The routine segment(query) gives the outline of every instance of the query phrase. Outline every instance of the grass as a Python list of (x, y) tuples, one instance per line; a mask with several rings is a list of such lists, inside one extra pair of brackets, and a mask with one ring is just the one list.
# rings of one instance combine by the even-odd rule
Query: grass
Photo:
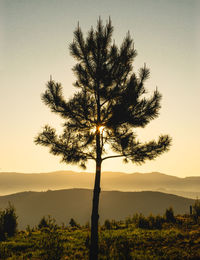
[[(193, 260), (200, 259), (200, 225), (189, 216), (177, 216), (173, 222), (165, 222), (163, 217), (159, 217), (162, 224), (157, 228), (151, 225), (147, 225), (147, 221), (152, 221), (153, 216), (147, 218), (143, 229), (137, 226), (143, 222), (138, 221), (138, 216), (145, 218), (138, 214), (132, 218), (128, 218), (124, 221), (117, 222), (115, 221), (107, 221), (99, 230), (99, 259), (117, 259), (121, 260), (130, 259), (140, 260), (151, 259), (181, 259), (179, 260), (189, 259)], [(50, 228), (36, 228), (32, 229), (28, 228), (24, 231), (19, 231), (16, 236), (8, 239), (0, 243), (0, 259), (8, 259), (12, 260), (17, 259), (43, 259), (53, 260), (62, 259), (88, 259), (89, 245), (89, 237), (90, 231), (89, 227), (84, 226), (66, 227), (59, 227), (56, 225)]]

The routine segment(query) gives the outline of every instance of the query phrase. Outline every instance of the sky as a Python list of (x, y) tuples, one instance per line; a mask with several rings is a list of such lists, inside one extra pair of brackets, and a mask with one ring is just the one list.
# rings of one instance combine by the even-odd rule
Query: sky
[[(173, 139), (171, 150), (152, 161), (148, 161), (140, 166), (130, 163), (125, 165), (121, 159), (113, 159), (105, 161), (102, 166), (102, 171), (140, 172), (144, 173), (156, 171), (180, 177), (191, 176), (200, 176), (200, 86), (199, 82), (200, 62), (200, 1), (195, 0), (98, 0), (0, 0), (0, 172), (18, 172), (31, 173), (64, 170), (84, 171), (77, 166), (60, 163), (60, 158), (49, 153), (47, 148), (35, 145), (33, 139), (46, 123), (60, 130), (63, 121), (49, 110), (40, 100), (51, 74), (54, 80), (62, 83), (66, 99), (73, 96), (75, 89), (72, 84), (76, 80), (71, 69), (76, 61), (69, 55), (69, 45), (73, 40), (73, 33), (78, 23), (85, 34), (97, 21), (100, 16), (105, 23), (110, 15), (114, 29), (113, 39), (119, 46), (128, 31), (134, 40), (135, 47), (138, 53), (133, 65), (136, 72), (146, 63), (151, 71), (150, 79), (145, 83), (150, 94), (157, 87), (163, 96), (160, 116), (143, 129), (137, 129), (138, 138), (142, 141), (155, 139), (161, 134), (169, 134)], [(87, 171), (95, 172), (95, 163), (88, 163)]]

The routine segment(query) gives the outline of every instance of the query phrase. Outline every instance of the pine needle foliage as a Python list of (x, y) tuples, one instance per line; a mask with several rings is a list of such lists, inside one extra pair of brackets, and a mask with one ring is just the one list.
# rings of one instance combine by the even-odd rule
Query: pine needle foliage
[[(78, 90), (74, 97), (66, 101), (63, 96), (61, 84), (51, 80), (47, 84), (47, 88), (45, 92), (42, 96), (42, 101), (55, 113), (60, 115), (65, 121), (63, 128), (63, 134), (58, 136), (55, 129), (46, 125), (41, 133), (35, 138), (35, 143), (49, 147), (52, 154), (61, 156), (62, 162), (71, 163), (76, 163), (85, 168), (86, 162), (90, 159), (96, 160), (96, 135), (99, 127), (103, 126), (103, 133), (101, 137), (101, 152), (102, 161), (112, 157), (123, 157), (128, 161), (139, 164), (144, 163), (147, 159), (151, 160), (169, 149), (171, 141), (171, 138), (167, 135), (161, 135), (157, 141), (152, 141), (145, 143), (141, 143), (137, 138), (134, 130), (139, 127), (143, 128), (152, 120), (158, 117), (160, 108), (161, 95), (156, 89), (150, 98), (145, 97), (146, 90), (144, 84), (148, 78), (150, 73), (146, 65), (140, 69), (138, 75), (133, 71), (132, 64), (137, 53), (134, 47), (133, 41), (128, 33), (119, 49), (112, 40), (113, 27), (110, 20), (104, 27), (100, 18), (95, 31), (92, 27), (85, 40), (79, 25), (74, 33), (74, 40), (70, 47), (70, 54), (79, 62), (72, 68), (78, 80), (73, 84)], [(106, 153), (105, 144), (109, 144), (111, 149), (117, 154), (114, 156), (108, 156), (102, 157)]]
[[(61, 156), (61, 161), (67, 163), (78, 164), (85, 169), (88, 160), (94, 160), (96, 163), (96, 170), (93, 203), (91, 227), (91, 250), (90, 259), (98, 259), (98, 211), (100, 188), (101, 165), (104, 160), (112, 158), (123, 157), (125, 162), (131, 161), (132, 163), (141, 164), (148, 160), (152, 160), (169, 149), (171, 142), (171, 138), (167, 135), (160, 135), (157, 141), (153, 140), (145, 143), (140, 142), (137, 138), (135, 130), (140, 127), (144, 128), (150, 121), (158, 117), (161, 106), (161, 94), (156, 89), (150, 98), (146, 96), (147, 91), (144, 85), (150, 74), (150, 72), (146, 65), (136, 74), (133, 70), (132, 64), (137, 54), (133, 41), (128, 32), (119, 48), (112, 39), (113, 27), (110, 18), (104, 27), (101, 19), (99, 18), (96, 29), (91, 28), (85, 38), (79, 25), (77, 27), (74, 33), (74, 39), (69, 47), (71, 55), (77, 60), (77, 64), (73, 67), (73, 71), (77, 79), (74, 85), (77, 91), (73, 97), (67, 101), (64, 98), (61, 84), (51, 80), (47, 84), (46, 90), (42, 96), (42, 101), (49, 107), (51, 111), (59, 115), (64, 119), (63, 132), (61, 135), (57, 135), (55, 129), (48, 125), (45, 126), (43, 130), (35, 139), (35, 143), (48, 147), (51, 153), (55, 155)], [(109, 146), (112, 153), (108, 156), (106, 147)]]

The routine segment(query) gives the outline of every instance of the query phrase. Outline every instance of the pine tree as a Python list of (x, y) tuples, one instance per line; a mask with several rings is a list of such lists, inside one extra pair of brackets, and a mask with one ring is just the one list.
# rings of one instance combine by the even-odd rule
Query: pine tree
[[(160, 107), (161, 95), (156, 89), (150, 98), (145, 96), (146, 91), (144, 84), (149, 76), (149, 69), (145, 66), (139, 70), (138, 76), (133, 70), (132, 64), (137, 54), (133, 42), (128, 32), (119, 49), (112, 40), (113, 27), (110, 18), (104, 27), (100, 18), (97, 23), (96, 30), (91, 28), (85, 39), (79, 24), (74, 33), (74, 39), (70, 46), (70, 54), (79, 62), (72, 68), (78, 80), (73, 84), (78, 90), (70, 100), (66, 101), (63, 96), (61, 84), (51, 80), (47, 84), (47, 88), (42, 97), (43, 102), (55, 113), (61, 116), (65, 121), (62, 134), (57, 136), (55, 128), (46, 125), (41, 133), (35, 139), (36, 144), (38, 144), (49, 147), (52, 154), (61, 156), (61, 161), (67, 163), (78, 164), (85, 169), (88, 160), (94, 160), (96, 163), (96, 169), (92, 208), (91, 225), (90, 259), (98, 259), (98, 225), (99, 217), (98, 213), (100, 189), (101, 168), (102, 162), (108, 159), (122, 157), (124, 161), (139, 164), (143, 163), (147, 160), (151, 160), (169, 149), (171, 142), (171, 138), (167, 135), (161, 135), (156, 142), (153, 140), (142, 144), (137, 138), (134, 130), (139, 127), (144, 127), (152, 120), (158, 117)], [(110, 146), (110, 150), (106, 150), (105, 146)], [(105, 153), (111, 151), (110, 155)]]

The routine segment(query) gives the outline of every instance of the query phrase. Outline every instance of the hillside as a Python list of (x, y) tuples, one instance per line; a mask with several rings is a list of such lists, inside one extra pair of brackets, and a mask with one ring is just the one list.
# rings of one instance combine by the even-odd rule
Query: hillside
[[(67, 190), (61, 190), (42, 192), (25, 192), (4, 196), (0, 196), (0, 208), (3, 208), (7, 206), (9, 201), (14, 205), (17, 211), (19, 226), (20, 229), (25, 228), (28, 224), (31, 226), (37, 225), (42, 216), (49, 214), (56, 219), (59, 224), (64, 223), (68, 225), (70, 218), (74, 218), (78, 223), (84, 224), (90, 220), (92, 197), (92, 190), (84, 189), (71, 189)], [(172, 206), (176, 214), (189, 213), (189, 206), (193, 204), (193, 200), (174, 195), (157, 192), (152, 192), (148, 191), (144, 192), (130, 192), (108, 191), (102, 191), (100, 199), (100, 220), (101, 224), (106, 219), (114, 219), (118, 220), (123, 219), (135, 213), (142, 213), (145, 215), (149, 215), (150, 213), (157, 214), (164, 214), (166, 208)]]
[[(156, 172), (141, 174), (143, 173), (137, 173), (129, 174), (117, 172), (102, 172), (101, 186), (102, 190), (136, 191), (149, 190), (165, 192), (187, 197), (195, 198), (200, 196), (200, 177), (191, 177), (181, 178)], [(0, 195), (5, 195), (18, 192), (29, 191), (46, 191), (50, 189), (63, 189), (78, 188), (93, 189), (94, 175), (93, 173), (82, 172), (62, 171), (60, 172), (41, 173), (39, 174), (35, 173), (31, 174), (15, 173), (10, 172), (0, 173)]]

